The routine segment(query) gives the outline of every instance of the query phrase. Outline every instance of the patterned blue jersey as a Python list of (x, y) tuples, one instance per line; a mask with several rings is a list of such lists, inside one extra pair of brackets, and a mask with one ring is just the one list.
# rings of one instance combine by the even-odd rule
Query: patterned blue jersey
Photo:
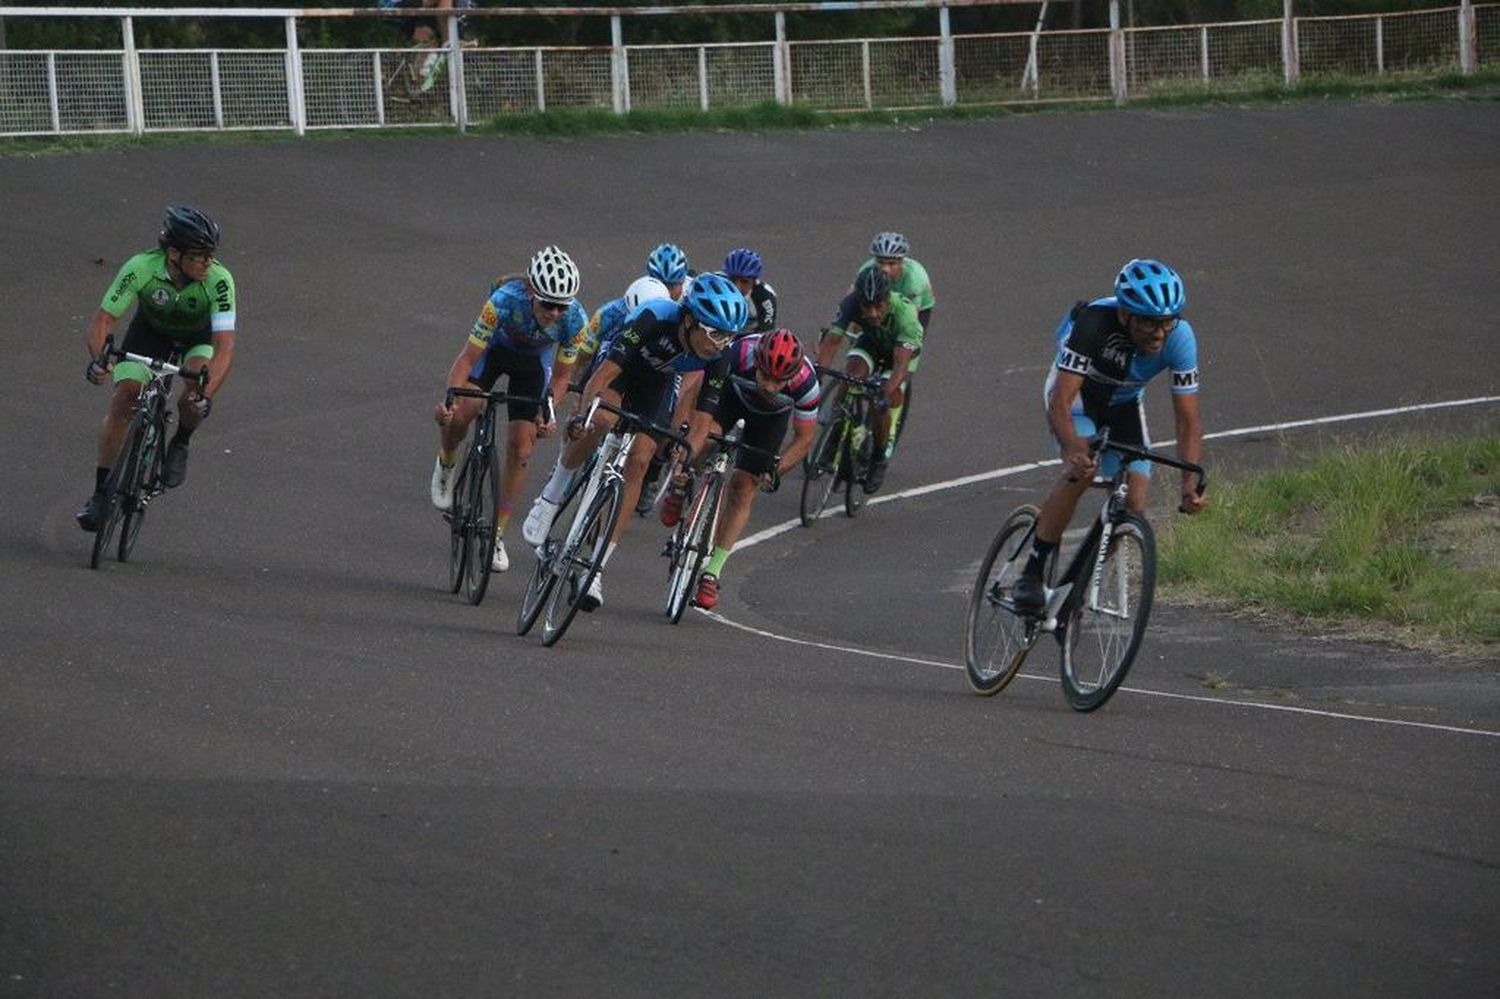
[(496, 287), (484, 304), (469, 337), (471, 343), (484, 348), (501, 347), (517, 352), (541, 357), (545, 368), (549, 369), (558, 344), (570, 342), (584, 326), (588, 317), (582, 305), (575, 300), (551, 325), (543, 327), (536, 321), (529, 296), (522, 279), (513, 279)]

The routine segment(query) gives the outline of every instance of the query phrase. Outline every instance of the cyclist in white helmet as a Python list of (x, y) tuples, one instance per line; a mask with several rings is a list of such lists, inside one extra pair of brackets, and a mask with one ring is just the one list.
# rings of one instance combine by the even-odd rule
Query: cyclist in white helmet
[[(579, 270), (569, 255), (555, 246), (546, 246), (534, 255), (525, 275), (503, 277), (486, 300), (464, 346), (452, 364), (445, 386), (452, 387), (476, 386), (490, 392), (501, 375), (508, 376), (507, 391), (517, 397), (541, 399), (547, 394), (557, 344), (570, 341), (583, 328), (588, 316), (576, 297), (580, 283)], [(547, 406), (516, 400), (509, 401), (505, 461), (502, 469), (493, 570), (504, 572), (510, 567), (502, 539), (515, 504), (525, 484), (536, 438), (550, 434), (555, 425), (553, 413), (561, 394), (552, 391)], [(482, 399), (456, 399), (451, 407), (439, 403), (433, 415), (440, 428), (440, 447), (430, 484), (433, 505), (446, 511), (452, 504), (457, 451), (482, 406)]]

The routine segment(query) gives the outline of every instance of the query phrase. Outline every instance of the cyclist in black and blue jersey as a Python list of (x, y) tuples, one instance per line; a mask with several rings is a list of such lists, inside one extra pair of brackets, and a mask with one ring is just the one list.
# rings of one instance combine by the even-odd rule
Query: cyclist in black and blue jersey
[[(553, 245), (534, 254), (525, 276), (503, 279), (486, 299), (466, 343), (453, 362), (446, 383), (449, 388), (473, 385), (490, 392), (501, 375), (508, 375), (507, 393), (519, 397), (507, 403), (506, 459), (502, 468), (493, 570), (504, 572), (510, 567), (502, 537), (527, 476), (536, 437), (550, 434), (554, 425), (553, 410), (558, 398), (550, 395), (547, 407), (521, 398), (542, 399), (547, 391), (557, 343), (571, 341), (587, 321), (587, 314), (576, 299), (580, 284), (579, 270), (569, 255)], [(440, 402), (433, 415), (440, 428), (440, 446), (431, 481), (431, 500), (436, 507), (445, 510), (452, 506), (457, 451), (483, 406), (482, 399), (459, 398), (450, 406)]]
[(570, 384), (583, 385), (607, 352), (609, 346), (625, 326), (628, 318), (644, 301), (659, 299), (672, 300), (668, 287), (659, 280), (648, 275), (635, 279), (620, 298), (612, 299), (595, 311), (584, 328), (569, 341), (559, 345), (552, 375), (552, 395), (560, 397)]
[[(1058, 545), (1079, 500), (1097, 472), (1113, 476), (1120, 456), (1106, 453), (1101, 464), (1089, 451), (1089, 437), (1108, 427), (1112, 440), (1148, 448), (1150, 444), (1143, 404), (1144, 385), (1163, 371), (1170, 371), (1178, 454), (1184, 461), (1202, 464), (1203, 436), (1198, 398), (1199, 380), (1196, 337), (1191, 324), (1181, 317), (1186, 292), (1179, 274), (1156, 259), (1129, 260), (1116, 277), (1114, 295), (1074, 306), (1056, 331), (1057, 354), (1044, 391), (1048, 425), (1061, 448), (1065, 471), (1042, 505), (1031, 555), (1012, 592), (1017, 609), (1038, 613), (1045, 606), (1044, 565)], [(1145, 514), (1151, 463), (1138, 460), (1129, 464), (1127, 503), (1134, 512)], [(1180, 509), (1189, 514), (1202, 510), (1207, 496), (1196, 493), (1194, 473), (1182, 472)]]
[[(660, 412), (680, 373), (704, 371), (704, 389), (699, 393), (695, 422), (707, 421), (715, 409), (728, 367), (723, 351), (748, 320), (748, 306), (742, 294), (725, 278), (716, 274), (699, 275), (681, 303), (660, 299), (646, 301), (634, 312), (583, 389), (580, 413), (568, 422), (569, 440), (542, 492), (535, 501), (523, 527), (523, 538), (533, 546), (543, 545), (574, 474), (617, 420), (611, 412), (597, 411), (591, 425), (585, 425), (586, 412), (596, 397), (648, 418)], [(626, 510), (634, 506), (648, 462), (657, 445), (648, 435), (639, 436), (627, 464), (624, 503)], [(600, 572), (579, 607), (592, 611), (603, 602)], [(620, 517), (600, 569), (612, 555), (631, 518)]]
[(746, 327), (745, 333), (767, 333), (777, 328), (777, 298), (774, 288), (762, 279), (764, 264), (761, 255), (752, 249), (740, 247), (726, 255), (721, 273), (730, 279), (745, 296), (750, 306), (750, 319)]

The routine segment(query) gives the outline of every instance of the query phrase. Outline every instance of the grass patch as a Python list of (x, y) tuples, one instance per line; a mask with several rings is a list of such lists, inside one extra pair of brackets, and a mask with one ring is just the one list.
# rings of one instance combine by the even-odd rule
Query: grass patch
[[(981, 119), (1015, 115), (1107, 110), (1114, 104), (1100, 96), (1018, 102), (1013, 96), (997, 94), (995, 103), (936, 108), (829, 111), (802, 105), (785, 106), (772, 102), (703, 112), (695, 109), (637, 110), (621, 116), (605, 109), (569, 109), (505, 115), (471, 126), (467, 134), (528, 136), (542, 138), (715, 131), (780, 131), (837, 128), (908, 128), (932, 122)], [(1389, 75), (1377, 78), (1322, 76), (1306, 78), (1291, 89), (1272, 79), (1248, 85), (1232, 82), (1156, 87), (1132, 94), (1124, 108), (1244, 106), (1330, 99), (1430, 100), (1437, 99), (1500, 100), (1500, 70), (1487, 69), (1467, 75), (1452, 70), (1431, 74)], [(336, 130), (311, 130), (302, 139), (287, 129), (253, 131), (45, 136), (0, 139), (0, 155), (43, 155), (95, 150), (188, 145), (209, 142), (292, 141), (401, 136), (460, 134), (454, 126)]]
[(1318, 621), (1378, 622), (1409, 638), (1438, 641), (1467, 650), (1500, 651), (1500, 435), (1446, 441), (1398, 440), (1371, 447), (1344, 447), (1323, 455), (1304, 467), (1218, 487), (1211, 506), (1197, 518), (1178, 520), (1161, 533), (1159, 577), (1199, 599), (1265, 613), (1289, 613)]

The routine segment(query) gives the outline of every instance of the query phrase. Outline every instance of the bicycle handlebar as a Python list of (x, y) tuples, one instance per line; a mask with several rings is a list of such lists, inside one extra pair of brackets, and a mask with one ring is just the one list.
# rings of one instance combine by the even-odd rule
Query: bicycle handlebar
[(655, 422), (610, 403), (597, 395), (585, 414), (584, 427), (591, 426), (595, 412), (601, 408), (613, 413), (619, 418), (614, 429), (642, 431), (657, 437), (664, 437), (683, 449), (687, 456), (686, 460), (691, 461), (693, 450), (686, 437), (671, 428)]
[(549, 423), (555, 418), (555, 412), (550, 395), (541, 398), (513, 395), (503, 391), (488, 391), (457, 386), (448, 386), (445, 395), (445, 408), (451, 408), (455, 397), (474, 398), (484, 399), (489, 404), (498, 405), (502, 403), (515, 402), (526, 404), (536, 404), (546, 408)]
[(195, 372), (186, 371), (180, 366), (165, 360), (124, 350), (118, 350), (113, 347), (113, 335), (107, 337), (103, 349), (96, 360), (102, 365), (110, 359), (133, 362), (143, 365), (157, 375), (166, 377), (179, 376), (186, 382), (196, 382), (200, 392), (207, 384), (209, 372), (206, 366)]
[(889, 379), (889, 375), (883, 373), (867, 378), (858, 378), (840, 370), (814, 364), (815, 371), (820, 377), (826, 376), (850, 385), (876, 392), (880, 391)]
[(1206, 472), (1201, 465), (1177, 459), (1134, 445), (1109, 441), (1110, 432), (1107, 428), (1102, 432), (1091, 439), (1089, 445), (1090, 455), (1096, 455), (1103, 450), (1111, 450), (1133, 459), (1139, 459), (1176, 468), (1194, 474), (1196, 480), (1194, 489), (1197, 495), (1202, 495), (1206, 491), (1207, 479)]
[(707, 435), (710, 441), (731, 452), (743, 450), (758, 453), (771, 459), (773, 463), (779, 465), (781, 454), (766, 449), (746, 443), (737, 435), (743, 430), (744, 420), (740, 418), (728, 434), (721, 434), (711, 431)]

